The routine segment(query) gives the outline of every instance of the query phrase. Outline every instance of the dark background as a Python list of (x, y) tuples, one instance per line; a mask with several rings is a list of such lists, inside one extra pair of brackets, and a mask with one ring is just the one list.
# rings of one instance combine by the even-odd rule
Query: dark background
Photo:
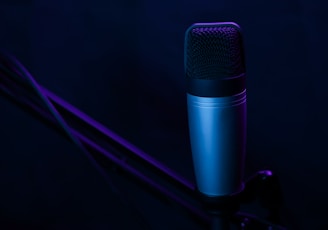
[[(0, 47), (12, 52), (27, 66), (38, 82), (79, 108), (190, 180), (194, 180), (188, 136), (183, 65), (184, 32), (193, 22), (234, 21), (242, 26), (246, 53), (248, 100), (248, 136), (246, 177), (261, 169), (271, 168), (280, 178), (285, 200), (282, 216), (285, 225), (292, 229), (328, 229), (327, 219), (327, 194), (326, 177), (328, 173), (327, 160), (327, 131), (328, 125), (326, 101), (328, 97), (327, 84), (327, 8), (321, 0), (309, 0), (198, 1), (102, 0), (84, 1), (61, 0), (34, 1), (2, 0), (0, 4)], [(180, 215), (178, 211), (165, 206), (138, 188), (116, 178), (123, 194), (134, 207), (129, 209), (121, 203), (102, 178), (76, 147), (30, 116), (4, 99), (0, 98), (1, 117), (0, 122), (1, 153), (0, 164), (0, 228), (5, 229), (67, 229), (129, 229), (146, 229), (140, 222), (141, 215), (152, 229), (200, 229), (189, 219)]]

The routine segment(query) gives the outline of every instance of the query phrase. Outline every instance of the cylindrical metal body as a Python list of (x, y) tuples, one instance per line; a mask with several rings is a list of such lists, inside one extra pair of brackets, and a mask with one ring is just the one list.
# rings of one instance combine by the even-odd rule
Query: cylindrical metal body
[(208, 196), (222, 196), (229, 195), (240, 192), (243, 188), (243, 176), (246, 140), (246, 89), (242, 92), (233, 96), (219, 97), (203, 97), (187, 94), (188, 111), (190, 135), (190, 139), (197, 186), (199, 191)]

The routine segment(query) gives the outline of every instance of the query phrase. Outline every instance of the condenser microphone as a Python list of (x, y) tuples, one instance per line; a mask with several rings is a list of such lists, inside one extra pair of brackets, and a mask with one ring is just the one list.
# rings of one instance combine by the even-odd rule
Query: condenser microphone
[(188, 117), (191, 147), (197, 188), (200, 193), (208, 197), (218, 197), (236, 194), (243, 190), (243, 175), (246, 139), (246, 98), (244, 54), (240, 27), (236, 24), (231, 22), (222, 23), (197, 23), (188, 28), (185, 35), (185, 69), (187, 88)]

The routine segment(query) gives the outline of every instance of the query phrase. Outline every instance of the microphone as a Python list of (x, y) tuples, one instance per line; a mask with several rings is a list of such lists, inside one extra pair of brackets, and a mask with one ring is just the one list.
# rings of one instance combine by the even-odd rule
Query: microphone
[(244, 187), (243, 176), (246, 140), (246, 98), (244, 54), (240, 26), (230, 21), (222, 23), (196, 23), (188, 28), (185, 35), (185, 69), (187, 88), (188, 119), (193, 162), (198, 192), (207, 197), (222, 197), (234, 195), (242, 191)]

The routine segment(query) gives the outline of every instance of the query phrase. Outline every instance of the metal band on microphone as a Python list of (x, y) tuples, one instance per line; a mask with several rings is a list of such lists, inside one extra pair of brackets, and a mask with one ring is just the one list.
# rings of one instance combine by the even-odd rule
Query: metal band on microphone
[(243, 91), (246, 87), (246, 80), (245, 73), (233, 78), (229, 78), (223, 79), (222, 78), (216, 79), (209, 79), (189, 78), (187, 75), (187, 91), (188, 93), (196, 96), (207, 97), (220, 97), (231, 96), (239, 93)]

